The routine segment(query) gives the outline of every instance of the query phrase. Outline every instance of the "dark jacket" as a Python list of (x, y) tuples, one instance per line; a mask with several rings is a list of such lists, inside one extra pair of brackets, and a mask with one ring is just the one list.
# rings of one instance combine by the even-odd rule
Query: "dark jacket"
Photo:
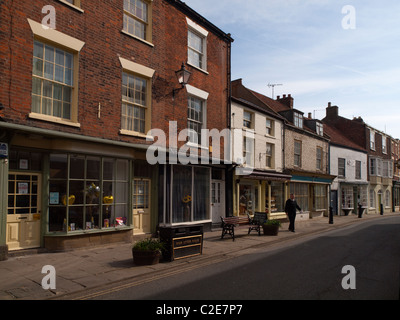
[(293, 200), (289, 199), (286, 201), (285, 208), (285, 212), (288, 214), (292, 214), (292, 215), (296, 214), (296, 207), (300, 212), (301, 210), (301, 209), (298, 205), (296, 201), (297, 200)]

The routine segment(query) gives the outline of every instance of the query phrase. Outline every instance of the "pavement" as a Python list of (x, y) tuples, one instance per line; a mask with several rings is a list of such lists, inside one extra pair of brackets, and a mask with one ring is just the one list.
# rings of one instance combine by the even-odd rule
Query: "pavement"
[[(247, 229), (239, 229), (235, 231), (236, 237), (235, 242), (228, 236), (221, 240), (221, 229), (216, 229), (204, 233), (203, 251), (201, 255), (168, 262), (164, 262), (151, 266), (136, 266), (133, 261), (131, 251), (131, 243), (122, 243), (64, 252), (17, 255), (10, 253), (8, 259), (0, 262), (0, 300), (77, 300), (94, 299), (101, 294), (122, 288), (131, 287), (165, 277), (226, 260), (237, 256), (254, 252), (261, 248), (283, 245), (308, 237), (373, 220), (379, 221), (388, 217), (400, 216), (400, 212), (383, 214), (365, 214), (360, 219), (356, 215), (342, 216), (335, 216), (331, 225), (327, 217), (320, 217), (302, 221), (296, 221), (296, 233), (288, 232), (288, 223), (283, 223), (278, 236), (260, 236), (254, 231), (247, 236)], [(48, 275), (42, 272), (42, 268), (47, 265), (54, 266), (56, 274), (55, 283), (56, 289), (43, 289), (41, 280)]]

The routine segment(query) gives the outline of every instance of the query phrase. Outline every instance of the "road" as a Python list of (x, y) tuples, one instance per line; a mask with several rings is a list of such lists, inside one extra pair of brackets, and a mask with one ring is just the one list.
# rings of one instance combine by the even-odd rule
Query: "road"
[[(396, 216), (378, 221), (371, 221), (322, 234), (308, 239), (285, 245), (262, 248), (253, 253), (233, 258), (198, 269), (121, 290), (111, 290), (95, 297), (95, 299), (120, 300), (130, 299), (157, 300), (244, 300), (277, 299), (326, 300), (372, 299), (399, 300), (400, 250), (400, 221)], [(342, 272), (344, 266), (354, 266), (354, 272)], [(342, 282), (354, 285), (355, 289), (343, 289)]]

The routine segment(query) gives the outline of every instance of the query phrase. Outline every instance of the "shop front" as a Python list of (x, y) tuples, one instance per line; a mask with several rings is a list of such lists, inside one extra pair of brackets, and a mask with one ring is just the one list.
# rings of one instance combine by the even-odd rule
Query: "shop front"
[(313, 174), (293, 174), (293, 176), (290, 185), (290, 192), (295, 195), (296, 200), (303, 212), (298, 218), (299, 220), (304, 219), (312, 219), (313, 217), (328, 216), (330, 203), (330, 187), (335, 176), (332, 176), (324, 174)]
[(269, 218), (285, 218), (284, 208), (285, 202), (288, 197), (288, 183), (291, 177), (292, 176), (274, 172), (268, 172), (255, 170), (251, 175), (245, 176), (235, 176), (235, 189), (236, 191), (234, 195), (235, 202), (233, 215), (244, 215), (248, 214), (252, 215), (256, 212), (264, 212), (268, 213)]
[(155, 225), (151, 223), (152, 216), (157, 217), (156, 213), (157, 205), (151, 208), (150, 203), (157, 204), (156, 191), (151, 186), (157, 186), (157, 170), (152, 170), (145, 160), (144, 147), (134, 148), (129, 144), (100, 143), (100, 139), (94, 139), (90, 141), (69, 139), (62, 133), (63, 137), (33, 135), (16, 131), (8, 143), (9, 148), (7, 162), (6, 178), (1, 179), (6, 182), (7, 190), (2, 190), (2, 196), (7, 198), (5, 212), (2, 216), (6, 223), (4, 239), (9, 251), (44, 247), (50, 250), (64, 250), (122, 241), (129, 242), (135, 234), (155, 232)]
[(225, 209), (225, 198), (223, 190), (224, 185), (222, 172), (217, 175), (216, 171), (220, 171), (223, 169), (213, 168), (208, 166), (196, 165), (167, 164), (159, 166), (159, 197), (158, 201), (159, 211), (159, 226), (166, 227), (166, 226), (189, 225), (201, 224), (206, 228), (210, 228), (213, 220), (212, 215), (212, 204), (218, 204), (218, 214), (222, 213), (221, 205)]

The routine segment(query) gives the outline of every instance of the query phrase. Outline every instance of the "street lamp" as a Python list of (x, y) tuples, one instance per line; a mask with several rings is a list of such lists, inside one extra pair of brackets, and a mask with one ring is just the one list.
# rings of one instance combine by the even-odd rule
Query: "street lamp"
[(178, 80), (179, 84), (181, 84), (181, 88), (177, 89), (173, 89), (173, 97), (175, 97), (175, 93), (180, 90), (184, 88), (189, 81), (191, 74), (191, 72), (185, 69), (185, 63), (183, 62), (180, 70), (176, 71), (175, 73)]

